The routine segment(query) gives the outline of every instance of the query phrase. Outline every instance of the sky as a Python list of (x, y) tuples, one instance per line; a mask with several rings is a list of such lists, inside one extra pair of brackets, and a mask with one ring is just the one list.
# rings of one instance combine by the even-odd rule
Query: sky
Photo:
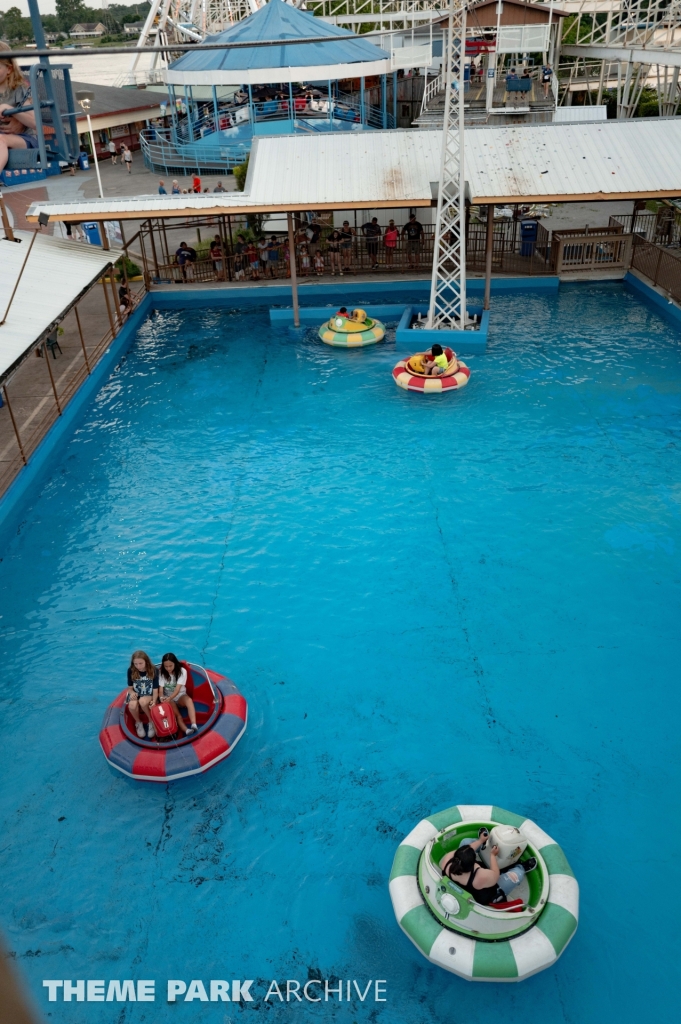
[[(0, 4), (0, 10), (4, 12), (11, 7), (18, 7), (26, 17), (28, 14), (28, 5), (27, 0), (3, 0)], [(39, 0), (39, 7), (42, 14), (52, 14), (56, 13), (55, 0)], [(86, 0), (86, 6), (93, 8), (106, 7), (106, 3), (102, 5), (101, 0)], [(140, 1), (138, 0), (116, 0), (116, 2), (126, 6)]]

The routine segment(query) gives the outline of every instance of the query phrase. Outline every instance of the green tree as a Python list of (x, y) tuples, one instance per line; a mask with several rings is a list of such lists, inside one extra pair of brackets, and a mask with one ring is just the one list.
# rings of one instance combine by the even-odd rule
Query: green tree
[(88, 20), (88, 10), (82, 0), (56, 0), (56, 14), (59, 21), (60, 28), (64, 31), (68, 32), (72, 26), (80, 22), (84, 22)]
[(238, 191), (244, 191), (249, 162), (249, 158), (247, 157), (246, 161), (242, 164), (236, 166), (233, 171)]
[(9, 10), (1, 15), (0, 28), (3, 37), (9, 42), (18, 42), (26, 40), (30, 41), (33, 37), (33, 32), (30, 19), (23, 16), (21, 10), (17, 7), (11, 7)]

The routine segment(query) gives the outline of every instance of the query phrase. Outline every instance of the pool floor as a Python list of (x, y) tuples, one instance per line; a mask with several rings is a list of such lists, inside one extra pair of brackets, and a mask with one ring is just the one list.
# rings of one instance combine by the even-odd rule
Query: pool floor
[[(471, 384), (458, 394), (428, 399), (393, 384), (394, 344), (348, 352), (271, 331), (266, 310), (190, 309), (151, 316), (56, 460), (1, 553), (0, 608), (4, 664), (0, 867), (6, 885), (0, 927), (45, 1019), (76, 1024), (235, 1023), (242, 1015), (403, 1024), (450, 1024), (510, 1017), (528, 1024), (640, 1023), (668, 1016), (677, 1003), (679, 622), (681, 566), (681, 348), (677, 332), (618, 284), (562, 287), (557, 296), (504, 296), (494, 300), (488, 354), (470, 359)], [(520, 985), (470, 984), (429, 964), (397, 928), (386, 884), (396, 846), (420, 818), (454, 804), (495, 804), (531, 817), (564, 848), (581, 888), (581, 926), (557, 965)], [(250, 702), (249, 728), (232, 756), (205, 775), (165, 786), (131, 782), (108, 767), (97, 742), (104, 708), (123, 687), (130, 652), (140, 646), (157, 659), (167, 650), (230, 675)], [(385, 1001), (263, 1002), (271, 979), (385, 980)], [(47, 1002), (45, 979), (156, 979), (156, 1003)], [(165, 1003), (165, 979), (253, 979), (253, 1003)]]

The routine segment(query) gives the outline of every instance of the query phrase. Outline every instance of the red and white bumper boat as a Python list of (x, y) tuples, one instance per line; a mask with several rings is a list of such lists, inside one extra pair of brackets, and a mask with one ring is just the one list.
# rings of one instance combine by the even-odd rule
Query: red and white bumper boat
[[(157, 737), (151, 740), (137, 737), (135, 725), (127, 705), (127, 686), (115, 699), (105, 714), (99, 738), (105, 756), (109, 764), (130, 778), (156, 782), (167, 782), (204, 772), (230, 755), (246, 729), (248, 712), (247, 703), (233, 682), (226, 677), (193, 663), (181, 662), (187, 673), (186, 693), (194, 700), (198, 729), (186, 738), (180, 733), (162, 740)], [(186, 709), (179, 705), (183, 716), (188, 720)], [(147, 716), (141, 715), (142, 723), (147, 724)]]

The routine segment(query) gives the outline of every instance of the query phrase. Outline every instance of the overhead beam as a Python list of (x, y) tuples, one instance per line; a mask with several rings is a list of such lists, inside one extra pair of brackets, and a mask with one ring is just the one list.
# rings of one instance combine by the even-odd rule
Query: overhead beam
[(563, 55), (625, 63), (637, 63), (675, 67), (681, 67), (681, 50), (667, 50), (660, 47), (627, 47), (612, 45), (563, 45), (561, 49), (561, 55)]

